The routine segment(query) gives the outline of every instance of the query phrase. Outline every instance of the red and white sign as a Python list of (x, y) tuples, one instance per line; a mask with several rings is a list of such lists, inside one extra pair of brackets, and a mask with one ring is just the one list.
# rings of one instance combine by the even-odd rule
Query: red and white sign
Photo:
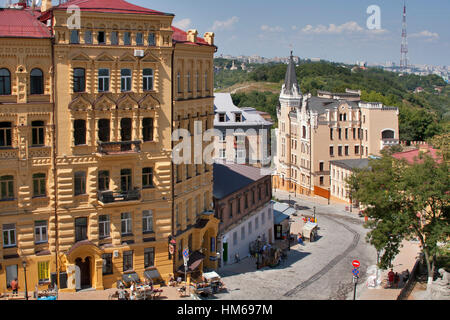
[(360, 267), (360, 262), (357, 260), (353, 260), (352, 263), (352, 265), (356, 268)]

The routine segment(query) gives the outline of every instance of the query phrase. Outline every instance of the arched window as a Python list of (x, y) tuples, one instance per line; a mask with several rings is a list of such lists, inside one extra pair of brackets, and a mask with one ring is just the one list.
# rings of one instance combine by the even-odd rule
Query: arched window
[(382, 137), (383, 141), (385, 139), (394, 139), (394, 131), (387, 129), (382, 131)]
[(11, 93), (11, 78), (10, 73), (8, 69), (2, 68), (4, 69), (0, 69), (0, 95), (10, 95)]
[(35, 69), (31, 70), (30, 77), (30, 93), (33, 94), (43, 94), (44, 92), (44, 83), (43, 72), (39, 69)]

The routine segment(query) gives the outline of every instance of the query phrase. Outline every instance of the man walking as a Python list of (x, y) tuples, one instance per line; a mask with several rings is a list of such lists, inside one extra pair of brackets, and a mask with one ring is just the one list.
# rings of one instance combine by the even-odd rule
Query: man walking
[(16, 277), (14, 280), (12, 280), (10, 284), (11, 284), (12, 292), (13, 294), (17, 295), (18, 293), (18, 282)]

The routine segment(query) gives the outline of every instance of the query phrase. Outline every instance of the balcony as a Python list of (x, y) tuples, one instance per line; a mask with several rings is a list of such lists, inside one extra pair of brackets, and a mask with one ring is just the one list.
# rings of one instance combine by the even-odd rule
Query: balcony
[(381, 140), (381, 144), (380, 148), (383, 149), (385, 147), (389, 147), (400, 144), (398, 139), (388, 138), (386, 138)]
[(97, 192), (98, 196), (98, 200), (102, 202), (103, 204), (112, 203), (131, 201), (136, 201), (140, 199), (141, 197), (141, 193), (139, 188), (134, 188), (134, 189), (127, 191), (120, 191), (116, 192), (111, 190), (99, 191)]
[(135, 153), (139, 153), (141, 150), (141, 141), (123, 141), (119, 142), (98, 142), (98, 152), (102, 154), (109, 155), (118, 154)]

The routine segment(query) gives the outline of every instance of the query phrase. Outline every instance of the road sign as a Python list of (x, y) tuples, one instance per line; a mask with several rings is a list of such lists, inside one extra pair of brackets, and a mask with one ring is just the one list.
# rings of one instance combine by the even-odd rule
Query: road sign
[(353, 275), (356, 277), (358, 277), (359, 274), (359, 270), (356, 268), (355, 267), (352, 271)]
[(186, 248), (184, 249), (183, 250), (183, 256), (187, 258), (189, 255), (189, 250), (190, 249)]
[(356, 268), (360, 267), (360, 262), (357, 260), (353, 260), (352, 263), (352, 265)]

